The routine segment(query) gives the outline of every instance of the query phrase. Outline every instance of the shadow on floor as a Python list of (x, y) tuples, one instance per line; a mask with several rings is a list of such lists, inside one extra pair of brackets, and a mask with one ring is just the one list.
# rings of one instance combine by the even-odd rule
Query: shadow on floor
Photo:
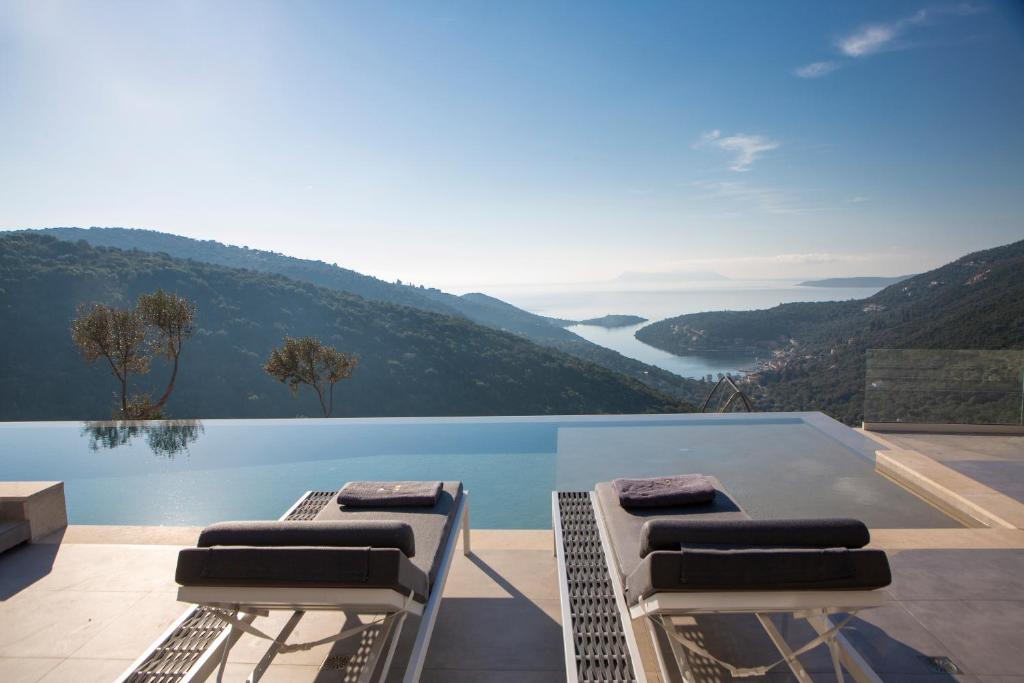
[(62, 539), (65, 532), (61, 530), (46, 537), (45, 542), (37, 543), (24, 543), (0, 554), (0, 601), (7, 600), (47, 575), (51, 572)]
[[(695, 618), (684, 618), (677, 624), (676, 631), (717, 658), (739, 667), (754, 667), (777, 662), (781, 657), (753, 615), (708, 615)], [(929, 657), (942, 656), (944, 652), (922, 652), (892, 637), (883, 629), (863, 619), (855, 618), (843, 630), (844, 636), (883, 680), (896, 676), (927, 676), (928, 683), (957, 683), (956, 677), (937, 668), (929, 661)], [(694, 676), (694, 683), (732, 683), (736, 680), (725, 668), (704, 657), (688, 653), (687, 658)], [(835, 679), (827, 646), (820, 645), (800, 656), (799, 661), (816, 681), (831, 681)], [(804, 620), (776, 616), (772, 619), (794, 650), (814, 638), (816, 634)], [(762, 680), (769, 680), (773, 683), (797, 680), (785, 663), (779, 663)]]
[[(529, 673), (557, 670), (559, 679), (564, 678), (564, 662), (561, 628), (557, 620), (534, 601), (523, 594), (501, 574), (474, 553), (467, 558), (506, 593), (506, 597), (446, 597), (441, 604), (425, 663), (425, 670), (448, 671), (441, 679), (472, 680), (473, 672), (500, 671)], [(399, 681), (419, 622), (409, 618), (396, 659), (401, 665), (394, 667), (388, 681)]]

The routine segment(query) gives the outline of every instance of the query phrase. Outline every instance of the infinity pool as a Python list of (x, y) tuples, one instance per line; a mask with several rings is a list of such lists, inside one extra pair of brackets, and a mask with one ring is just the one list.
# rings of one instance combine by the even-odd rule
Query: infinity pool
[(220, 520), (277, 518), (305, 490), (335, 490), (347, 481), (363, 479), (462, 479), (472, 494), (472, 525), (481, 528), (550, 528), (550, 491), (557, 489), (589, 489), (597, 482), (621, 476), (651, 476), (695, 472), (715, 475), (752, 516), (760, 518), (804, 516), (853, 516), (879, 528), (955, 527), (958, 523), (874, 471), (874, 442), (817, 412), (743, 415), (690, 415), (294, 420), (213, 420), (198, 422), (156, 422), (134, 427), (104, 423), (0, 423), (0, 480), (65, 480), (70, 521), (74, 524), (202, 525)]

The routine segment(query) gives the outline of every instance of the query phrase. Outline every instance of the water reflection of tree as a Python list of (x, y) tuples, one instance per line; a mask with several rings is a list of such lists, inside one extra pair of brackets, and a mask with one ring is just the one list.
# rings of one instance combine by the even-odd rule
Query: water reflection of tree
[(155, 455), (171, 458), (182, 452), (188, 453), (189, 445), (197, 440), (204, 431), (202, 423), (197, 420), (168, 420), (156, 422), (126, 421), (101, 421), (84, 423), (82, 434), (89, 436), (89, 446), (91, 450), (112, 449), (129, 444), (136, 436), (144, 435), (148, 445)]

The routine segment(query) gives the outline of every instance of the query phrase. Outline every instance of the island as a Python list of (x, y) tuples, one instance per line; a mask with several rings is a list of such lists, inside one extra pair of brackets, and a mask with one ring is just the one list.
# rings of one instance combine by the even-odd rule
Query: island
[(573, 324), (597, 326), (608, 328), (615, 328), (635, 325), (646, 322), (648, 319), (639, 316), (631, 315), (610, 314), (601, 317), (578, 321)]
[(796, 286), (828, 288), (855, 288), (886, 287), (908, 279), (913, 275), (903, 275), (905, 276), (887, 277), (875, 277), (869, 276), (830, 278), (818, 280), (811, 280), (798, 283)]

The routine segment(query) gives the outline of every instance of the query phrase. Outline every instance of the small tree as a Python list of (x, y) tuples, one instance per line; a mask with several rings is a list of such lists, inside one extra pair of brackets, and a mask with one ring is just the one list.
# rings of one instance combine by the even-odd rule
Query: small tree
[[(72, 338), (89, 364), (105, 357), (120, 387), (120, 411), (114, 416), (123, 419), (144, 419), (157, 417), (170, 396), (178, 373), (180, 357), (183, 341), (191, 336), (196, 307), (185, 299), (158, 289), (155, 293), (140, 295), (135, 309), (120, 309), (100, 304), (79, 307), (78, 315), (72, 322)], [(165, 392), (155, 404), (151, 404), (148, 395), (128, 395), (129, 375), (148, 373), (153, 353), (164, 356), (174, 366)]]
[[(286, 337), (281, 348), (274, 348), (264, 368), (267, 373), (279, 381), (288, 385), (293, 395), (297, 395), (299, 387), (304, 384), (312, 387), (317, 394), (324, 417), (329, 417), (333, 410), (333, 391), (336, 383), (351, 376), (359, 360), (355, 356), (344, 353), (322, 343), (314, 337), (305, 337), (298, 339)], [(325, 389), (328, 397), (325, 402)]]
[(172, 363), (172, 372), (167, 386), (163, 394), (150, 409), (153, 413), (158, 413), (167, 401), (173, 390), (179, 367), (179, 362), (183, 341), (191, 336), (196, 309), (195, 305), (183, 298), (158, 289), (154, 294), (139, 296), (137, 309), (142, 319), (152, 332), (150, 346), (153, 352), (163, 356)]
[(132, 417), (129, 413), (128, 382), (130, 374), (145, 374), (149, 368), (149, 357), (145, 350), (146, 326), (142, 318), (136, 310), (118, 309), (101, 304), (95, 304), (90, 308), (80, 306), (78, 316), (72, 323), (72, 339), (80, 349), (87, 362), (92, 363), (101, 358), (105, 358), (119, 384), (121, 412), (122, 417)]

